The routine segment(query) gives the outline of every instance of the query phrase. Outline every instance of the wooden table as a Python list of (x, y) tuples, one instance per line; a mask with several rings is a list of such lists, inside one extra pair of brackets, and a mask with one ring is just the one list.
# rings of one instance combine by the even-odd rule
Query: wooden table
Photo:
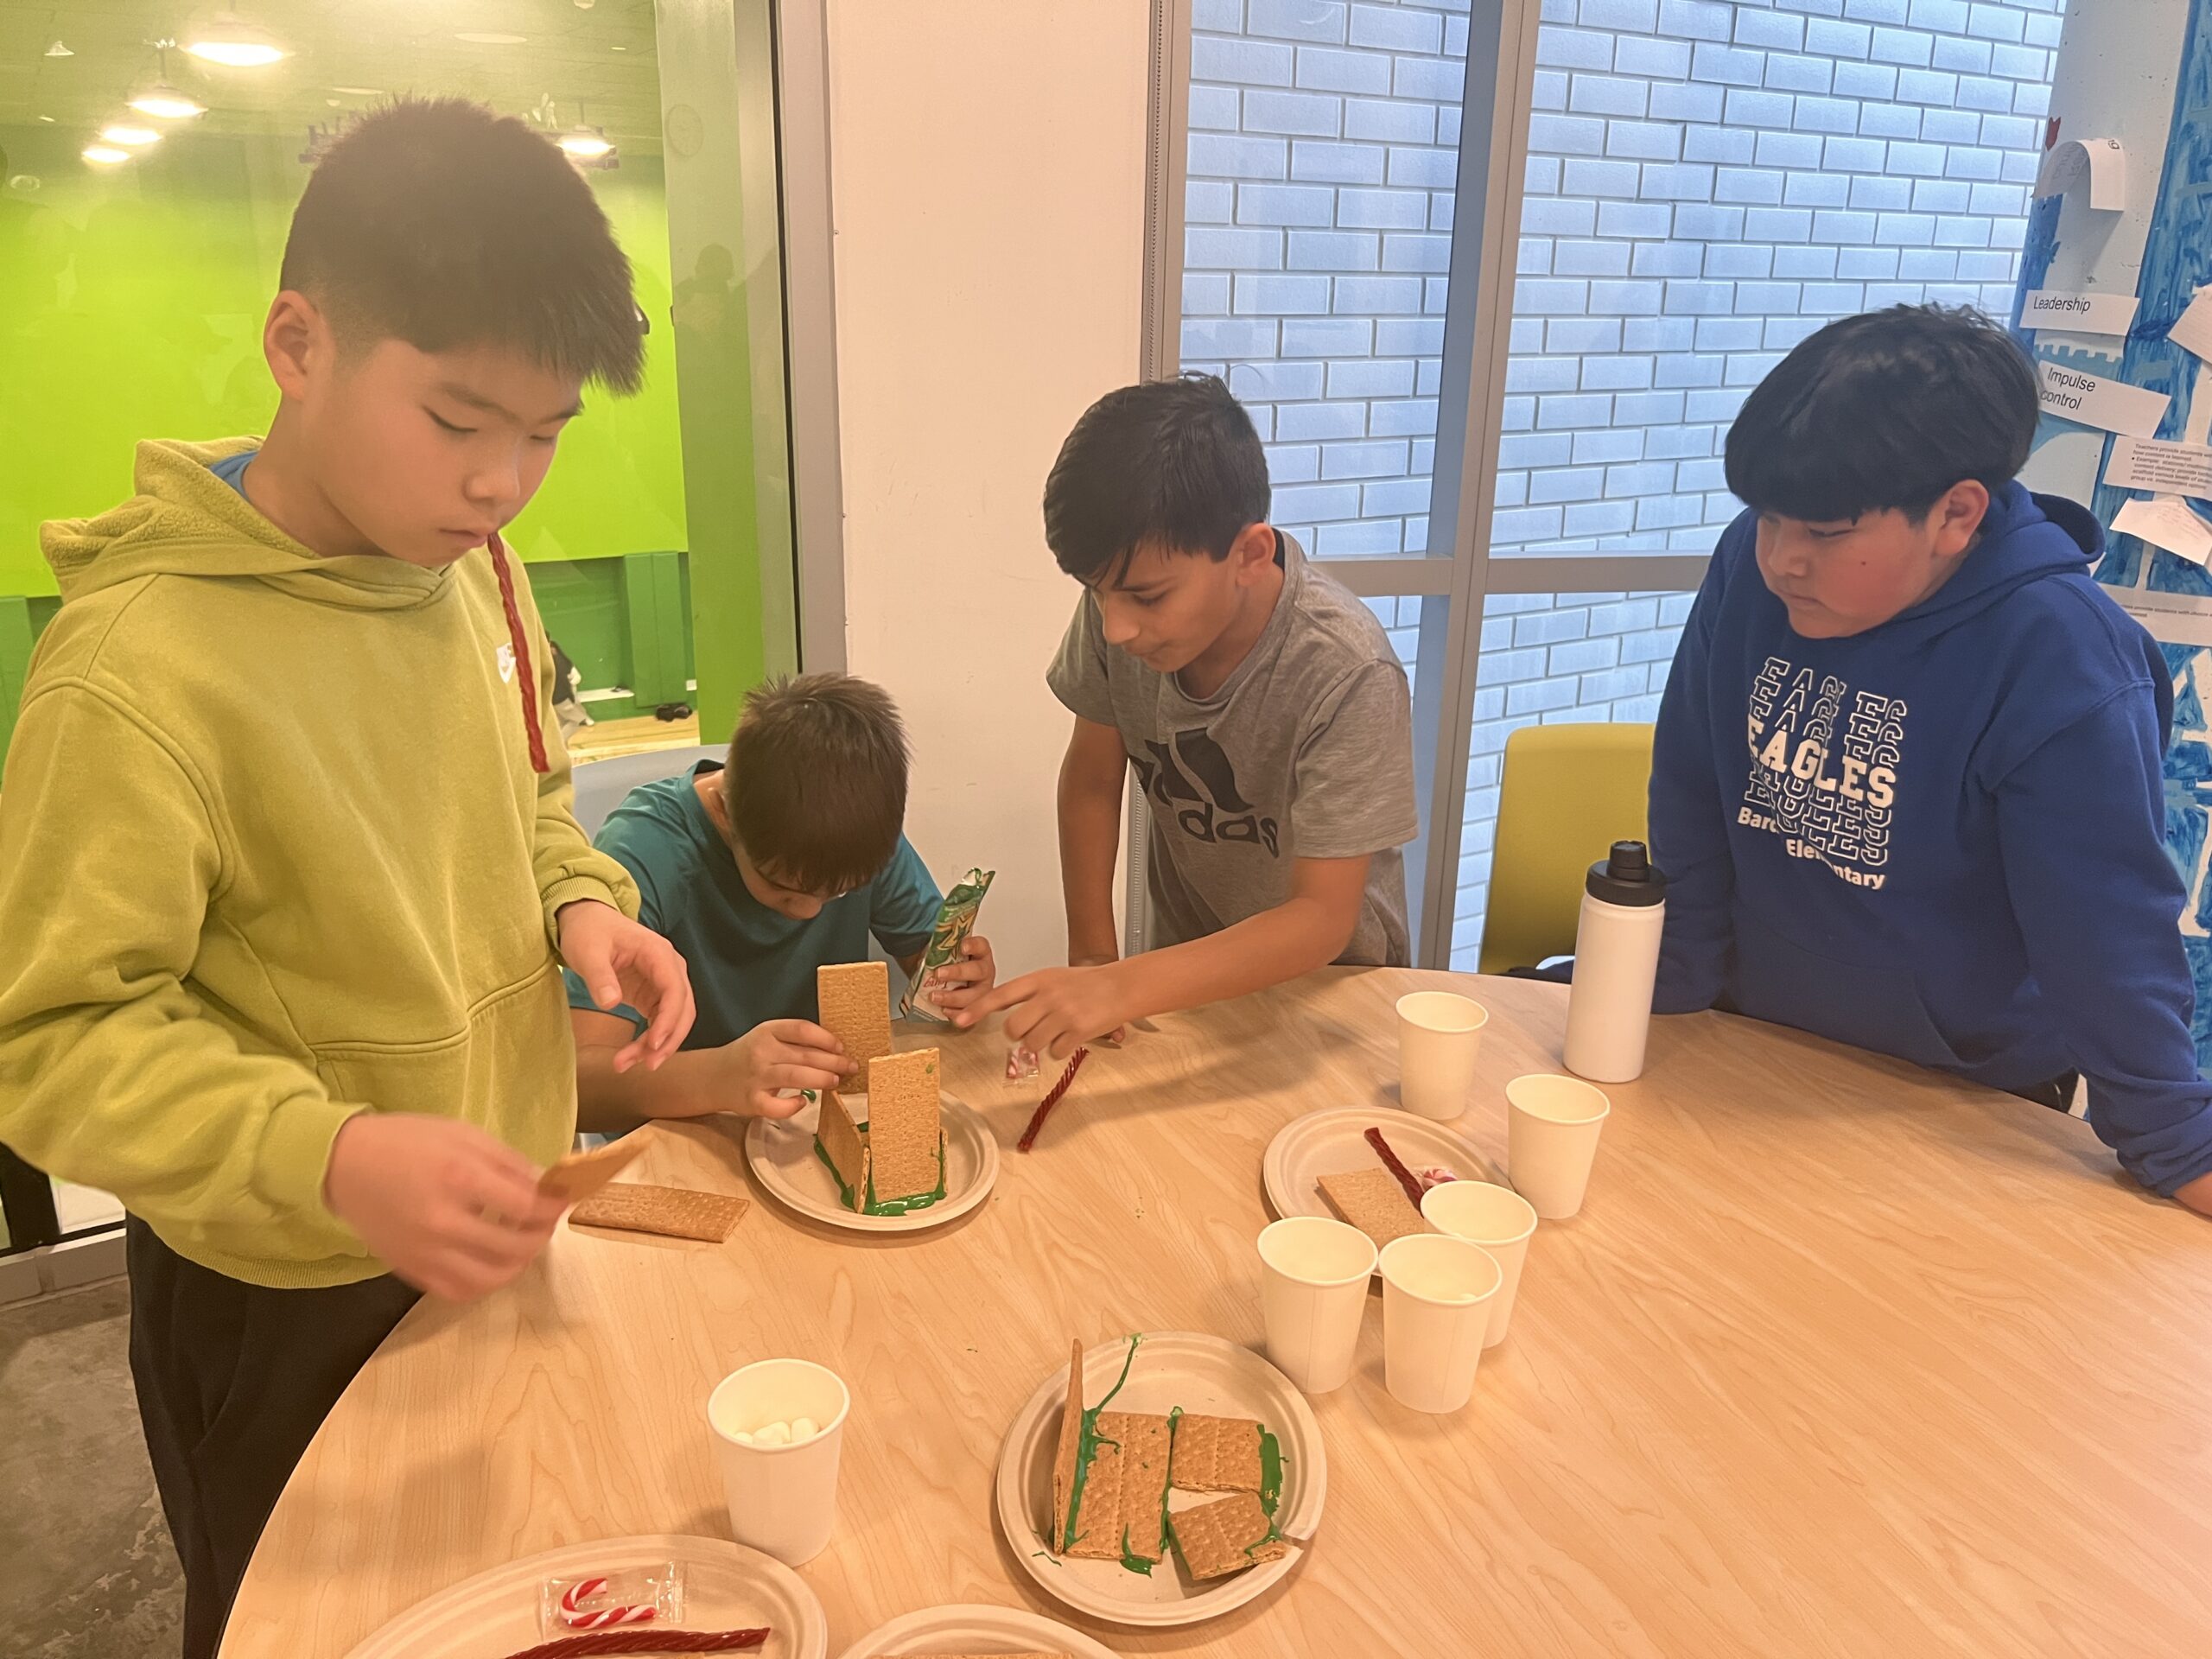
[(989, 1201), (948, 1229), (891, 1242), (798, 1223), (753, 1187), (735, 1121), (657, 1130), (640, 1177), (753, 1193), (757, 1203), (722, 1248), (563, 1233), (518, 1287), (470, 1308), (420, 1306), (360, 1375), (296, 1472), (251, 1565), (222, 1652), (230, 1659), (334, 1659), (398, 1611), (460, 1578), (564, 1541), (662, 1531), (728, 1535), (702, 1408), (713, 1382), (742, 1362), (779, 1353), (817, 1357), (852, 1382), (838, 1535), (802, 1573), (829, 1610), (832, 1654), (895, 1614), (951, 1601), (1024, 1604), (1084, 1626), (1119, 1652), (1261, 1656), (1990, 1656), (2212, 1655), (2212, 1224), (2132, 1188), (2080, 1121), (1775, 1028), (1713, 1014), (1658, 1022), (1645, 1080), (1618, 1089), (1585, 1213), (1537, 1232), (1510, 1341), (1484, 1357), (1471, 1407), (1440, 1419), (1400, 1408), (1382, 1386), (1380, 1305), (1370, 1311), (1352, 1384), (1313, 1402), (1330, 1451), (1328, 1503), (1313, 1548), (1284, 1586), (1215, 1624), (1149, 1633), (1085, 1624), (1038, 1592), (993, 1524), (992, 1471), (1011, 1416), (1068, 1347), (1139, 1329), (1205, 1331), (1260, 1344), (1254, 1235), (1268, 1218), (1258, 1171), (1268, 1139), (1303, 1111), (1392, 1098), (1396, 994), (1450, 983), (1490, 1005), (1478, 1105), (1458, 1127), (1502, 1158), (1503, 1082), (1557, 1064), (1565, 992), (1550, 985), (1385, 970), (1332, 970), (1269, 994), (1160, 1020), (1120, 1052), (1096, 1052), (1030, 1156), (1013, 1153), (1033, 1090), (1003, 1082), (995, 1035), (945, 1044), (948, 1086), (987, 1115), (1006, 1154)]

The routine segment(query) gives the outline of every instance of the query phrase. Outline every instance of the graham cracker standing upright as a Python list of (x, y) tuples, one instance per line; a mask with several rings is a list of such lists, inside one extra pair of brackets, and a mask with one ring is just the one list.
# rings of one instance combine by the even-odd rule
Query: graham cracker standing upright
[(1262, 1452), (1262, 1426), (1257, 1420), (1185, 1414), (1177, 1420), (1173, 1438), (1172, 1478), (1176, 1489), (1190, 1492), (1261, 1491), (1263, 1483)]
[(817, 968), (818, 1023), (840, 1039), (847, 1057), (861, 1069), (855, 1081), (866, 1089), (870, 1061), (893, 1053), (889, 1007), (889, 984), (887, 963), (871, 962), (821, 966)]
[(1072, 1342), (1068, 1385), (1054, 1462), (1052, 1528), (1048, 1543), (1054, 1554), (1061, 1551), (1066, 1538), (1069, 1511), (1075, 1497), (1075, 1478), (1078, 1468), (1083, 1413), (1083, 1345), (1078, 1338)]
[(864, 1203), (869, 1173), (869, 1154), (867, 1141), (840, 1095), (833, 1090), (822, 1095), (817, 1136), (839, 1179), (852, 1193), (855, 1208)]
[(869, 1108), (868, 1141), (874, 1198), (879, 1200), (906, 1198), (936, 1191), (942, 1175), (939, 1052), (934, 1047), (872, 1060), (868, 1067)]

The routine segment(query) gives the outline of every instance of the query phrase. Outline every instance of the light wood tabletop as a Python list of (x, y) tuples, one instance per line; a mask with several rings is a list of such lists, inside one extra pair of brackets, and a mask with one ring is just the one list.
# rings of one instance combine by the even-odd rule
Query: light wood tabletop
[(563, 1231), (518, 1287), (472, 1306), (418, 1306), (347, 1392), (289, 1484), (251, 1567), (222, 1651), (227, 1659), (334, 1659), (413, 1602), (512, 1558), (596, 1536), (728, 1531), (702, 1405), (715, 1381), (747, 1360), (789, 1353), (829, 1363), (852, 1383), (837, 1535), (800, 1573), (828, 1609), (832, 1653), (896, 1614), (955, 1601), (1027, 1605), (1079, 1626), (1122, 1654), (1518, 1656), (2190, 1656), (2212, 1649), (2212, 1224), (2133, 1188), (2081, 1121), (1778, 1029), (1713, 1014), (1656, 1022), (1645, 1078), (1618, 1087), (1585, 1211), (1536, 1232), (1510, 1340), (1484, 1357), (1471, 1405), (1445, 1418), (1400, 1408), (1382, 1387), (1380, 1299), (1370, 1307), (1351, 1384), (1312, 1402), (1328, 1447), (1328, 1503), (1312, 1549), (1283, 1585), (1211, 1624), (1140, 1632), (1083, 1620), (1035, 1588), (993, 1522), (992, 1475), (1008, 1422), (1068, 1348), (1141, 1330), (1203, 1330), (1257, 1348), (1262, 1152), (1277, 1128), (1308, 1110), (1395, 1102), (1395, 995), (1450, 984), (1490, 1007), (1476, 1105), (1454, 1128), (1502, 1160), (1505, 1081), (1557, 1066), (1566, 992), (1542, 983), (1392, 970), (1330, 970), (1271, 993), (1158, 1020), (1120, 1051), (1096, 1051), (1028, 1156), (1014, 1152), (1034, 1085), (1007, 1084), (995, 1033), (944, 1042), (947, 1087), (985, 1114), (1004, 1154), (990, 1198), (940, 1230), (870, 1238), (793, 1219), (752, 1181), (738, 1119), (658, 1128), (633, 1177), (753, 1195), (755, 1204), (724, 1246)]

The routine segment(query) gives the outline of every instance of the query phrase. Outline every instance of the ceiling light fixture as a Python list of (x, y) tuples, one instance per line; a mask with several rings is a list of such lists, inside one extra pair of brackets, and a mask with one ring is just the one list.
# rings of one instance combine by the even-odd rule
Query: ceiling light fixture
[(159, 143), (163, 135), (156, 129), (124, 124), (112, 124), (100, 130), (99, 137), (105, 143), (132, 149), (142, 148)]
[(51, 42), (43, 54), (45, 57), (51, 59), (59, 59), (75, 56), (74, 52), (58, 38)]
[(262, 67), (272, 65), (289, 55), (266, 31), (231, 12), (225, 12), (193, 31), (193, 37), (186, 41), (182, 49), (195, 58), (226, 67)]
[(175, 42), (166, 38), (152, 42), (157, 51), (157, 68), (151, 82), (142, 81), (127, 98), (127, 106), (138, 113), (165, 120), (185, 120), (206, 114), (207, 105), (176, 86), (169, 79), (167, 52)]
[(132, 157), (129, 150), (111, 145), (93, 144), (86, 147), (81, 153), (84, 160), (95, 165), (111, 166), (129, 161)]
[(456, 33), (453, 38), (467, 43), (493, 46), (508, 46), (526, 44), (528, 37), (518, 34), (471, 31)]
[(573, 158), (583, 161), (595, 161), (611, 155), (616, 147), (599, 128), (580, 126), (561, 135), (556, 141), (559, 148)]
[(180, 120), (195, 118), (206, 113), (207, 106), (171, 86), (160, 82), (128, 99), (128, 107), (140, 113), (162, 119)]

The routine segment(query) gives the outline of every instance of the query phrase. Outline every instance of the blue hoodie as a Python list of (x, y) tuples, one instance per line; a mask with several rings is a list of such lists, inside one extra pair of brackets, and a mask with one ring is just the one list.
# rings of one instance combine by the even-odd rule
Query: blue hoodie
[(2015, 1091), (2077, 1070), (2089, 1079), (2089, 1122), (2139, 1181), (2163, 1194), (2212, 1169), (2212, 1086), (2200, 1077), (2190, 1030), (2194, 991), (2178, 928), (2185, 889), (2165, 849), (2162, 754), (2174, 699), (2159, 649), (2088, 574), (2102, 529), (2082, 506), (2010, 483), (1993, 494), (1979, 543), (1929, 599), (1855, 638), (1802, 639), (1755, 565), (1756, 516), (1745, 512), (1724, 533), (1692, 611), (1659, 713), (1649, 818), (1655, 859), (1671, 878), (1656, 1009), (1677, 1014), (1727, 1002), (1745, 1014)]

